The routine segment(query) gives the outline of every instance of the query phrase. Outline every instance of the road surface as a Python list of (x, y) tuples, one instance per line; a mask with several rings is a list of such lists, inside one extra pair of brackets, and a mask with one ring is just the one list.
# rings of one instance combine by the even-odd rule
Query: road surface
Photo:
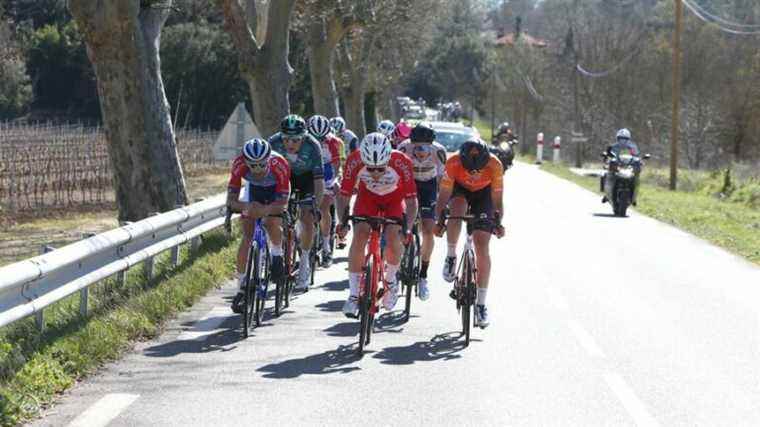
[(398, 312), (382, 316), (367, 355), (360, 359), (354, 356), (358, 324), (339, 313), (347, 292), (345, 253), (338, 254), (338, 263), (317, 274), (318, 286), (293, 302), (291, 311), (277, 319), (270, 319), (247, 340), (240, 339), (239, 318), (228, 311), (233, 283), (211, 293), (172, 323), (157, 340), (139, 344), (132, 353), (72, 390), (35, 425), (132, 426), (177, 425), (430, 425), (721, 426), (760, 426), (760, 268), (674, 228), (632, 212), (629, 218), (613, 218), (599, 196), (519, 162), (506, 176), (507, 238), (493, 242), (494, 272), (488, 299), (492, 324), (487, 330), (474, 330), (472, 344), (464, 349), (458, 335), (459, 319), (441, 276), (444, 245), (438, 243), (431, 267), (431, 300), (413, 303), (414, 317), (406, 324), (398, 323)]

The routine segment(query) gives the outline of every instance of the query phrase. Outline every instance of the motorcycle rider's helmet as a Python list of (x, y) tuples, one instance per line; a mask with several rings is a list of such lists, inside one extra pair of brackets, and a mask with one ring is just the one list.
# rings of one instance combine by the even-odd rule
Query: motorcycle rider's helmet
[(481, 170), (486, 166), (490, 158), (490, 153), (485, 143), (479, 139), (469, 139), (460, 146), (459, 153), (461, 163), (464, 168), (470, 172)]
[(411, 130), (410, 139), (412, 143), (431, 143), (435, 140), (436, 134), (433, 128), (428, 124), (424, 122), (420, 122)]
[(377, 131), (378, 132), (390, 138), (392, 135), (395, 129), (395, 125), (389, 120), (383, 120), (378, 124)]
[(626, 128), (619, 129), (616, 135), (616, 140), (619, 141), (628, 141), (631, 139), (631, 135), (630, 131)]
[(288, 137), (301, 137), (305, 136), (306, 130), (306, 123), (302, 117), (298, 115), (292, 114), (287, 116), (280, 122), (280, 129), (282, 134)]

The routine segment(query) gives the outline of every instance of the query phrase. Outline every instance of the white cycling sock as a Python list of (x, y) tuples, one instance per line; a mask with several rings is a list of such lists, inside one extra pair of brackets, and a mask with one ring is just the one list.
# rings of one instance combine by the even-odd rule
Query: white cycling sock
[(276, 245), (270, 245), (270, 248), (269, 248), (271, 256), (282, 256), (283, 254), (283, 250), (282, 245), (274, 246)]
[(485, 305), (486, 298), (488, 289), (486, 288), (478, 288), (477, 295), (477, 304), (480, 305)]
[(359, 296), (359, 285), (361, 278), (362, 273), (355, 273), (351, 272), (349, 275), (349, 284), (350, 296)]
[(385, 281), (395, 283), (396, 281), (396, 275), (399, 269), (399, 265), (395, 265), (387, 264), (386, 267)]
[(456, 257), (456, 244), (447, 244), (447, 257)]

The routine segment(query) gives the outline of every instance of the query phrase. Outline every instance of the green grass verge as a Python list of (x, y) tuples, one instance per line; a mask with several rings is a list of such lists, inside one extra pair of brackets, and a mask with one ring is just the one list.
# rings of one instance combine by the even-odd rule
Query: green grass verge
[[(760, 210), (747, 203), (723, 199), (703, 192), (677, 191), (673, 192), (656, 185), (648, 184), (646, 177), (642, 177), (642, 185), (636, 210), (641, 213), (673, 225), (741, 256), (756, 264), (760, 264)], [(595, 192), (599, 191), (599, 178), (585, 177), (572, 173), (567, 166), (544, 163), (541, 169), (578, 184), (583, 187)]]
[(25, 319), (0, 330), (0, 425), (7, 426), (16, 425), (35, 416), (61, 393), (77, 381), (96, 370), (106, 362), (116, 360), (137, 340), (147, 339), (157, 336), (165, 320), (189, 307), (209, 290), (230, 277), (233, 271), (237, 242), (228, 240), (222, 232), (213, 232), (206, 235), (197, 253), (191, 255), (186, 248), (182, 252), (184, 262), (177, 267), (171, 265), (168, 253), (156, 259), (153, 280), (145, 280), (139, 267), (130, 270), (123, 287), (117, 287), (114, 280), (107, 281), (90, 288), (90, 312), (87, 318), (78, 317), (79, 298), (77, 293), (45, 310), (45, 330), (42, 334), (37, 330), (32, 319)]

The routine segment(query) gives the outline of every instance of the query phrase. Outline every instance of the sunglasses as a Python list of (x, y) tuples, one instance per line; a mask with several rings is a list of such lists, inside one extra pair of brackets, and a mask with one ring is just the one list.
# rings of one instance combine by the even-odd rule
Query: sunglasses
[(366, 170), (370, 173), (378, 173), (385, 172), (386, 168), (387, 167), (366, 167)]
[(250, 170), (263, 170), (267, 168), (267, 162), (262, 162), (252, 163), (246, 162), (246, 164)]

